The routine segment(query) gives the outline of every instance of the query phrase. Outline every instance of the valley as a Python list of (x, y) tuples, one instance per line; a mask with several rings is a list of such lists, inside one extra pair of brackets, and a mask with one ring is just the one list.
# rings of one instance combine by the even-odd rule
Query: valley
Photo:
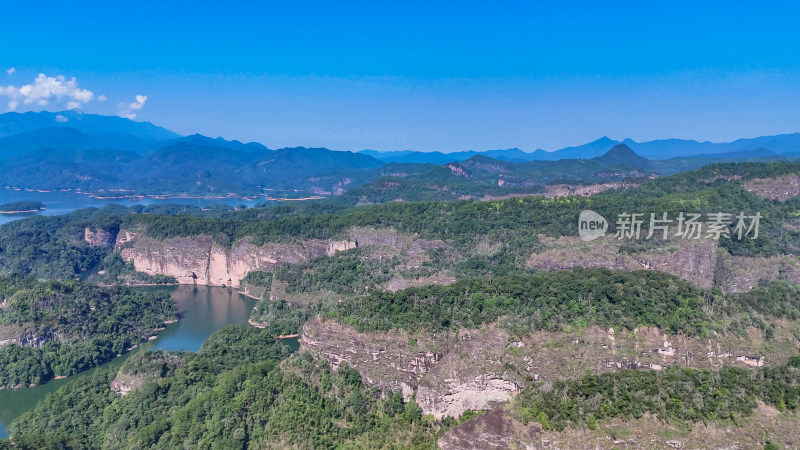
[[(392, 162), (359, 168), (361, 178), (330, 175), (323, 184), (318, 176), (291, 196), (315, 195), (316, 199), (293, 202), (243, 202), (231, 196), (199, 201), (211, 184), (176, 197), (134, 201), (82, 196), (94, 203), (67, 208), (49, 199), (43, 213), (0, 225), (0, 274), (6, 282), (0, 313), (6, 358), (0, 376), (7, 386), (0, 398), (16, 405), (0, 412), (15, 445), (30, 449), (91, 441), (91, 447), (202, 446), (214, 441), (272, 447), (330, 446), (344, 442), (359, 446), (482, 448), (491, 442), (506, 447), (558, 448), (564, 441), (638, 447), (650, 436), (653, 448), (762, 441), (742, 431), (750, 422), (764, 423), (766, 437), (776, 441), (797, 418), (800, 317), (800, 198), (798, 162), (757, 152), (748, 155), (647, 160), (620, 143), (594, 158), (551, 161), (505, 161), (478, 154), (442, 165)], [(639, 238), (619, 239), (616, 217), (623, 212), (666, 214), (760, 213), (758, 235), (736, 239), (732, 221), (721, 239), (648, 238), (650, 223), (645, 221)], [(194, 137), (174, 144), (157, 158), (169, 167), (198, 142), (212, 166), (222, 147), (232, 169), (265, 148)], [(605, 235), (587, 242), (578, 234), (578, 216), (586, 209), (612, 220)], [(329, 151), (297, 149), (281, 153), (303, 165)], [(10, 190), (21, 202), (69, 194)], [(636, 408), (623, 392), (635, 392), (647, 400)], [(312, 425), (296, 430), (298, 417)], [(150, 188), (165, 186), (150, 178)]]
[(600, 450), (774, 450), (800, 448), (800, 63), (800, 4), (595, 2), (27, 2), (3, 1), (0, 76), (0, 450), (273, 450)]

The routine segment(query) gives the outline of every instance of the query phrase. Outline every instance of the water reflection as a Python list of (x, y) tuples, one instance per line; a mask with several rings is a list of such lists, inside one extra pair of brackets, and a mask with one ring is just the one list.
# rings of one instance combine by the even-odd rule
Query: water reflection
[[(197, 351), (211, 334), (229, 324), (247, 324), (250, 312), (257, 301), (241, 295), (229, 288), (197, 286), (179, 286), (166, 288), (149, 287), (140, 289), (146, 290), (169, 289), (178, 309), (183, 316), (178, 323), (169, 325), (159, 333), (159, 337), (154, 343), (155, 349)], [(0, 439), (7, 437), (7, 431), (4, 426), (24, 412), (31, 409), (48, 394), (79, 377), (91, 375), (92, 369), (70, 378), (52, 381), (32, 388), (0, 390)], [(117, 367), (134, 352), (103, 365)], [(297, 339), (286, 343), (294, 350), (297, 348)]]

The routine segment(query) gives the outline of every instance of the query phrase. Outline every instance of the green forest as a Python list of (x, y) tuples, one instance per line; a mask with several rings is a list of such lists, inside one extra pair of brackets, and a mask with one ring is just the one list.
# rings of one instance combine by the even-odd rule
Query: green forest
[(529, 386), (514, 401), (515, 410), (523, 422), (538, 421), (545, 429), (562, 430), (568, 426), (596, 428), (596, 421), (614, 418), (637, 419), (648, 413), (656, 415), (660, 420), (689, 423), (721, 420), (736, 423), (736, 419), (750, 415), (760, 401), (784, 411), (796, 411), (800, 405), (800, 368), (786, 366), (755, 369), (725, 367), (717, 371), (675, 367), (671, 367), (662, 372), (649, 370), (644, 371), (626, 370), (611, 373), (595, 374), (589, 372), (576, 380), (561, 380)]
[(89, 368), (97, 366), (147, 339), (164, 321), (177, 319), (178, 313), (168, 292), (142, 292), (123, 287), (101, 288), (91, 284), (75, 281), (53, 282), (40, 282), (33, 279), (17, 276), (0, 279), (0, 297), (4, 306), (0, 309), (0, 336), (15, 341), (0, 347), (0, 387), (24, 386), (43, 383), (57, 376), (68, 376)]
[[(347, 230), (355, 226), (390, 228), (406, 233), (417, 233), (421, 238), (446, 240), (458, 256), (458, 271), (468, 276), (491, 274), (496, 277), (521, 271), (525, 255), (536, 245), (538, 235), (555, 236), (577, 236), (577, 217), (582, 210), (591, 209), (609, 219), (613, 234), (616, 215), (625, 212), (667, 214), (673, 219), (681, 212), (711, 213), (716, 212), (762, 214), (758, 239), (721, 239), (720, 246), (736, 256), (774, 256), (780, 254), (800, 254), (800, 231), (784, 224), (797, 220), (800, 203), (799, 196), (782, 203), (763, 199), (744, 189), (743, 183), (750, 179), (798, 172), (798, 163), (730, 163), (706, 165), (703, 169), (645, 181), (637, 188), (607, 191), (590, 197), (568, 197), (560, 198), (528, 197), (482, 202), (471, 200), (386, 203), (362, 206), (348, 206), (337, 199), (294, 205), (267, 205), (241, 210), (214, 207), (207, 210), (186, 206), (137, 206), (126, 209), (118, 206), (82, 210), (62, 216), (34, 217), (0, 226), (0, 274), (25, 273), (48, 279), (80, 278), (101, 271), (107, 273), (97, 280), (110, 285), (115, 280), (151, 284), (172, 281), (135, 273), (132, 267), (113, 257), (113, 247), (91, 247), (82, 240), (85, 228), (102, 229), (115, 233), (120, 229), (139, 230), (154, 238), (211, 235), (217, 243), (227, 246), (246, 236), (256, 245), (266, 242), (291, 242), (308, 239), (335, 239), (343, 237)], [(487, 256), (473, 253), (479, 239), (502, 242), (504, 247), (498, 255)], [(629, 246), (640, 246), (645, 242), (630, 242)]]
[(740, 331), (749, 326), (765, 328), (764, 318), (789, 318), (796, 321), (800, 314), (800, 287), (780, 282), (772, 283), (743, 294), (722, 295), (718, 292), (699, 290), (682, 279), (656, 271), (621, 272), (604, 269), (576, 269), (496, 278), (488, 280), (461, 280), (451, 285), (410, 288), (398, 292), (380, 291), (357, 299), (333, 304), (322, 311), (322, 315), (353, 326), (360, 331), (400, 328), (412, 331), (438, 331), (453, 328), (473, 328), (500, 320), (501, 326), (518, 335), (524, 335), (536, 330), (569, 331), (592, 325), (632, 330), (640, 326), (655, 326), (669, 333), (704, 336), (713, 331)]
[(380, 391), (365, 385), (357, 371), (345, 365), (333, 372), (327, 364), (304, 353), (289, 357), (288, 349), (265, 331), (230, 325), (212, 336), (199, 352), (179, 354), (181, 362), (167, 367), (158, 353), (129, 359), (120, 370), (132, 373), (157, 369), (161, 375), (138, 391), (121, 397), (108, 388), (116, 374), (107, 370), (99, 370), (91, 376), (79, 379), (50, 396), (35, 409), (19, 418), (10, 428), (17, 448), (29, 449), (52, 448), (175, 448), (225, 448), (266, 447), (331, 448), (348, 443), (357, 448), (388, 446), (398, 448), (431, 448), (445, 424), (424, 417), (415, 402), (405, 403), (398, 394)]
[[(621, 331), (654, 326), (664, 333), (698, 338), (729, 337), (744, 340), (756, 334), (765, 347), (800, 336), (800, 286), (786, 281), (761, 282), (746, 293), (723, 293), (719, 288), (701, 289), (680, 278), (654, 270), (624, 271), (576, 268), (545, 273), (526, 268), (526, 258), (546, 244), (538, 236), (576, 236), (579, 212), (589, 208), (609, 219), (622, 212), (660, 213), (761, 212), (760, 239), (720, 240), (720, 252), (734, 257), (800, 255), (800, 196), (784, 202), (766, 200), (744, 189), (746, 180), (799, 172), (797, 163), (725, 164), (650, 180), (638, 179), (639, 188), (609, 191), (589, 197), (548, 198), (537, 196), (489, 201), (435, 199), (357, 206), (360, 188), (326, 201), (235, 210), (226, 206), (202, 210), (188, 206), (112, 206), (50, 217), (32, 217), (0, 226), (0, 342), (0, 387), (25, 387), (95, 367), (125, 352), (134, 352), (119, 369), (104, 367), (71, 381), (8, 426), (16, 448), (434, 448), (442, 433), (475, 415), (473, 411), (440, 420), (425, 415), (415, 399), (370, 386), (355, 369), (342, 362), (335, 371), (325, 360), (306, 352), (294, 354), (275, 336), (299, 333), (310, 318), (317, 316), (363, 331), (437, 334), (494, 324), (516, 338), (535, 332), (579, 332), (593, 326)], [(409, 254), (399, 251), (375, 258), (367, 246), (279, 266), (272, 272), (249, 272), (239, 287), (259, 299), (250, 317), (260, 328), (232, 324), (213, 334), (197, 353), (133, 350), (166, 321), (178, 319), (177, 308), (167, 291), (134, 289), (126, 285), (174, 283), (174, 278), (137, 272), (108, 242), (93, 246), (83, 238), (87, 230), (132, 230), (153, 238), (206, 235), (227, 248), (245, 237), (257, 245), (268, 242), (291, 243), (311, 239), (342, 239), (352, 227), (375, 227), (445, 243), (419, 253), (420, 264), (408, 270)], [(615, 371), (527, 385), (510, 404), (514, 417), (525, 423), (539, 422), (545, 430), (596, 428), (598, 422), (635, 419), (652, 413), (665, 423), (717, 422), (736, 427), (760, 402), (794, 414), (800, 405), (800, 358), (793, 358), (787, 366), (701, 370), (666, 365), (665, 371)], [(381, 289), (397, 274), (409, 279), (447, 272), (456, 282), (390, 291)], [(116, 394), (111, 385), (122, 378), (140, 381), (127, 395)], [(627, 242), (620, 251), (634, 254), (658, 242)], [(424, 189), (411, 181), (401, 189)], [(479, 251), (481, 242), (493, 246), (491, 251)], [(789, 273), (772, 278), (787, 281)]]

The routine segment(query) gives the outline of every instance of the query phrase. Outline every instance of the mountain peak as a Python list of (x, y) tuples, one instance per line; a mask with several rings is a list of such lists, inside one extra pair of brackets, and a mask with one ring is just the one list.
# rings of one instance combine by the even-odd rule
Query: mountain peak
[(610, 150), (599, 158), (609, 162), (626, 164), (640, 167), (648, 161), (637, 154), (627, 145), (623, 143), (619, 143), (610, 149)]

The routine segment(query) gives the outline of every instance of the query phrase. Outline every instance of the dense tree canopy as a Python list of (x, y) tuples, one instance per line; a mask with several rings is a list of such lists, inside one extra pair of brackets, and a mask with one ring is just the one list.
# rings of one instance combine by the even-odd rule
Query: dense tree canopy
[(0, 347), (0, 386), (23, 386), (44, 382), (56, 376), (67, 376), (100, 364), (124, 352), (129, 348), (147, 339), (165, 321), (177, 318), (177, 311), (168, 292), (144, 292), (122, 287), (103, 288), (77, 281), (55, 282), (41, 282), (17, 276), (0, 279), (0, 296), (4, 305), (0, 310), (0, 329), (12, 342)]
[[(213, 336), (197, 354), (181, 353), (184, 363), (164, 376), (123, 397), (111, 391), (109, 385), (116, 374), (102, 369), (91, 376), (78, 379), (49, 397), (33, 411), (23, 415), (9, 428), (19, 448), (88, 447), (102, 448), (165, 447), (216, 448), (274, 447), (330, 448), (347, 443), (372, 447), (384, 445), (408, 448), (431, 448), (442, 425), (423, 418), (419, 407), (413, 403), (405, 403), (398, 394), (381, 392), (363, 384), (357, 371), (344, 365), (335, 372), (324, 362), (305, 354), (289, 357), (287, 348), (273, 339), (269, 333), (239, 326), (228, 326)], [(130, 372), (137, 370), (132, 365), (149, 364), (147, 358), (133, 358), (121, 369)], [(163, 357), (150, 355), (160, 361)]]

